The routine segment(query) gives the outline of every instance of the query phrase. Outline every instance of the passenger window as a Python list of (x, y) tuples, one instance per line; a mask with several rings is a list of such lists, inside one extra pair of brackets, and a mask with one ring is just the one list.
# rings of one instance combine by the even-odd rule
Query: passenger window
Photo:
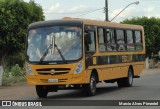
[(112, 29), (106, 29), (105, 33), (106, 31), (105, 41), (106, 39), (106, 45), (107, 51), (117, 51), (116, 48), (116, 44), (115, 39), (114, 30)]
[(104, 32), (102, 28), (99, 28), (98, 31), (98, 35), (99, 41), (98, 39), (99, 43), (99, 51), (103, 51), (101, 52), (106, 51), (106, 49), (104, 41)]
[(117, 40), (117, 47), (118, 51), (125, 51), (126, 50), (125, 47), (124, 35), (124, 31), (122, 30), (116, 30)]
[(135, 42), (136, 50), (142, 50), (143, 49), (142, 42), (142, 36), (140, 31), (135, 31)]
[(135, 49), (135, 47), (133, 37), (133, 32), (131, 30), (127, 30), (126, 32), (127, 38), (127, 50), (130, 51), (134, 51)]

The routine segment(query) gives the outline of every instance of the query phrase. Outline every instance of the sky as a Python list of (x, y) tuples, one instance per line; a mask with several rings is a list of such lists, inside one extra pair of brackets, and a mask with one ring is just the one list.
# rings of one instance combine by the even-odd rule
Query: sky
[[(45, 20), (50, 20), (61, 19), (64, 17), (84, 18), (87, 19), (99, 20), (104, 21), (105, 19), (104, 6), (105, 8), (105, 0), (34, 0), (37, 4), (41, 5), (43, 9), (45, 17)], [(110, 20), (116, 16), (119, 12), (127, 6), (129, 5), (129, 7), (127, 8), (119, 15), (112, 21), (114, 22), (118, 22), (122, 21), (126, 19), (130, 19), (136, 17), (140, 17), (144, 16), (149, 17), (153, 17), (160, 18), (160, 0), (112, 0), (108, 0), (108, 8), (109, 20)], [(135, 2), (138, 1), (139, 1), (139, 4), (138, 5), (134, 4), (130, 4)], [(24, 0), (25, 2), (29, 2), (31, 0)]]

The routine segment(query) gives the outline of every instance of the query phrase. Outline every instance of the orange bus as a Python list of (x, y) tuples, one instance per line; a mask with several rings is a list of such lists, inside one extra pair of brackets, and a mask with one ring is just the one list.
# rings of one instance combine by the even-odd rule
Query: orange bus
[(35, 85), (37, 94), (40, 97), (47, 97), (48, 92), (55, 92), (62, 89), (83, 89), (88, 95), (92, 96), (96, 94), (96, 87), (97, 83), (103, 81), (107, 83), (113, 83), (117, 81), (118, 87), (131, 87), (133, 82), (133, 78), (139, 78), (141, 73), (144, 68), (145, 64), (145, 47), (144, 30), (142, 26), (134, 25), (123, 24), (108, 22), (91, 20), (66, 17), (60, 20), (45, 21), (33, 23), (29, 25), (28, 30), (26, 48), (26, 77), (29, 84)]

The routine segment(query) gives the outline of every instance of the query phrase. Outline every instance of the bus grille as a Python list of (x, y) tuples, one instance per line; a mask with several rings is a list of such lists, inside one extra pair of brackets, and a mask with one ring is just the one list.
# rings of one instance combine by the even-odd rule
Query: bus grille
[(37, 69), (37, 73), (41, 75), (59, 75), (68, 74), (70, 72), (70, 68), (51, 68), (47, 69)]

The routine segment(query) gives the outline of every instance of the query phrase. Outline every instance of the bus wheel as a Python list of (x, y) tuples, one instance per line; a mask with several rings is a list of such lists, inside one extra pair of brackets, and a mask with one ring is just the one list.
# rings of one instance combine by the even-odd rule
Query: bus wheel
[(117, 84), (119, 88), (124, 87), (124, 81), (122, 77), (121, 79), (119, 79), (117, 80)]
[(117, 80), (118, 87), (131, 87), (133, 83), (133, 73), (132, 69), (129, 68), (128, 72), (128, 76), (126, 78), (122, 78)]
[(125, 80), (125, 86), (127, 87), (131, 87), (133, 83), (133, 72), (131, 68), (129, 68), (128, 72), (128, 76)]
[(47, 87), (40, 85), (36, 85), (36, 90), (37, 94), (40, 98), (44, 98), (47, 97), (48, 92)]
[(92, 96), (94, 96), (96, 94), (96, 90), (97, 78), (95, 74), (91, 74), (90, 81), (90, 83), (85, 86), (85, 90), (87, 94), (87, 95)]

